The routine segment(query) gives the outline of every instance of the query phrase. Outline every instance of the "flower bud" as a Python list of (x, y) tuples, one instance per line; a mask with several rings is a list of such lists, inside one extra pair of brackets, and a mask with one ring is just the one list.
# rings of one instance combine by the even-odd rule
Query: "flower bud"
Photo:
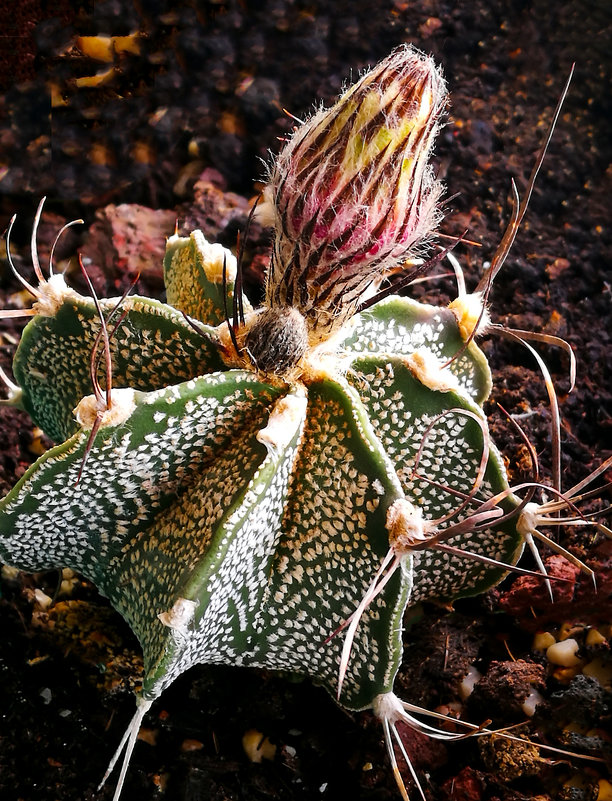
[(269, 306), (297, 306), (308, 322), (311, 344), (331, 336), (356, 310), (362, 297), (373, 282), (378, 283), (390, 269), (414, 253), (435, 228), (438, 217), (436, 205), (442, 185), (434, 179), (429, 160), (447, 98), (444, 79), (432, 59), (407, 46), (400, 47), (345, 92), (333, 107), (319, 111), (297, 130), (276, 159), (267, 193), (273, 208), (276, 238), (268, 279), (266, 300)]

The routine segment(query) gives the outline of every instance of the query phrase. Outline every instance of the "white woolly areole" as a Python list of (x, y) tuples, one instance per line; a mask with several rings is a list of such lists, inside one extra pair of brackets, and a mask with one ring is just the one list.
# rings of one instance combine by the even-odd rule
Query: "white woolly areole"
[(91, 429), (99, 417), (103, 427), (120, 425), (128, 419), (135, 409), (135, 391), (130, 388), (112, 389), (110, 401), (110, 408), (106, 408), (105, 400), (100, 401), (93, 395), (85, 396), (73, 410), (77, 421), (83, 429)]
[(531, 502), (526, 504), (519, 516), (516, 526), (517, 532), (523, 537), (532, 533), (537, 530), (537, 527), (540, 521), (540, 507), (536, 502)]
[(158, 619), (166, 626), (174, 630), (181, 632), (185, 632), (195, 615), (195, 611), (197, 606), (197, 602), (183, 598), (178, 598), (170, 610), (157, 614)]
[(256, 436), (257, 440), (270, 449), (282, 450), (288, 445), (305, 416), (307, 407), (307, 400), (306, 396), (288, 395), (277, 400), (269, 417), (267, 426), (259, 431)]
[(445, 392), (450, 391), (460, 392), (461, 390), (457, 377), (447, 368), (442, 369), (443, 362), (428, 348), (420, 348), (405, 358), (405, 362), (412, 373), (422, 384), (432, 390)]
[(216, 243), (209, 243), (200, 230), (195, 230), (191, 235), (198, 251), (202, 259), (202, 264), (206, 277), (210, 282), (220, 284), (223, 282), (223, 270), (224, 258), (226, 265), (226, 278), (228, 282), (234, 282), (237, 274), (237, 262), (236, 258), (232, 252), (220, 244)]
[(462, 294), (450, 303), (448, 307), (456, 317), (461, 337), (465, 342), (473, 335), (477, 336), (485, 333), (491, 322), (490, 316), (488, 310), (484, 305), (482, 291), (469, 294)]
[(386, 525), (389, 535), (389, 542), (392, 548), (399, 554), (408, 552), (414, 545), (419, 544), (426, 540), (429, 533), (428, 521), (423, 520), (423, 513), (421, 508), (415, 506), (406, 499), (398, 499), (388, 508), (386, 519)]
[(59, 309), (67, 299), (78, 297), (77, 293), (68, 287), (62, 274), (53, 274), (49, 279), (39, 284), (38, 288), (39, 296), (32, 306), (37, 315), (53, 317)]
[(401, 703), (398, 697), (392, 692), (387, 692), (376, 696), (372, 703), (372, 708), (373, 712), (378, 719), (382, 721), (386, 721), (393, 723), (404, 718), (405, 714)]

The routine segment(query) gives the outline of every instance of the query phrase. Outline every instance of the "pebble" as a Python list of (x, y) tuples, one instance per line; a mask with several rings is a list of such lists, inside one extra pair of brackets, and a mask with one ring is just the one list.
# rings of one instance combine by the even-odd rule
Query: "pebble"
[(598, 792), (597, 796), (596, 801), (612, 801), (612, 784), (605, 779), (600, 779), (598, 785)]
[(577, 655), (579, 648), (578, 642), (572, 638), (568, 638), (560, 642), (555, 643), (549, 646), (546, 651), (547, 658), (552, 664), (567, 667), (572, 667), (580, 664), (581, 660)]
[(242, 744), (246, 755), (251, 762), (257, 764), (261, 763), (263, 759), (273, 760), (276, 753), (276, 746), (262, 733), (254, 729), (250, 729), (245, 732), (242, 739)]
[(598, 657), (593, 660), (584, 666), (582, 672), (586, 675), (597, 679), (601, 685), (611, 689), (612, 685), (612, 663), (599, 657)]
[(588, 633), (585, 641), (587, 646), (599, 645), (607, 642), (606, 637), (599, 631), (595, 628), (591, 628)]
[(462, 700), (466, 700), (472, 693), (475, 685), (482, 677), (479, 671), (474, 666), (470, 666), (468, 672), (464, 677), (459, 687), (459, 694)]
[(526, 697), (521, 706), (522, 710), (528, 717), (532, 717), (534, 715), (537, 705), (541, 703), (544, 700), (541, 694), (536, 690), (532, 689), (528, 696)]
[(549, 632), (537, 632), (534, 637), (532, 645), (532, 650), (537, 651), (545, 651), (551, 646), (555, 644), (556, 640), (554, 636)]

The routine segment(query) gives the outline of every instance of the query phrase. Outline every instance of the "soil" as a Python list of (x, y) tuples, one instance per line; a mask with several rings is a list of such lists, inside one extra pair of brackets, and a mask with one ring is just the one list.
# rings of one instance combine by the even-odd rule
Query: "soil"
[[(0, 219), (20, 213), (13, 236), (15, 262), (27, 272), (30, 222), (41, 195), (48, 195), (39, 235), (42, 260), (60, 225), (78, 215), (87, 223), (70, 231), (55, 253), (58, 266), (67, 267), (76, 250), (86, 253), (97, 290), (117, 294), (144, 265), (137, 291), (160, 295), (159, 249), (175, 215), (185, 230), (199, 224), (208, 236), (233, 246), (268, 152), (293, 124), (281, 108), (301, 117), (320, 99), (330, 102), (347, 79), (403, 42), (412, 42), (444, 65), (453, 105), (435, 156), (449, 196), (442, 231), (450, 235), (467, 234), (482, 247), (463, 244), (456, 251), (473, 287), (499, 242), (509, 216), (511, 178), (522, 193), (570, 67), (577, 62), (572, 84), (520, 233), (492, 294), (492, 318), (503, 325), (562, 336), (578, 357), (577, 387), (568, 394), (568, 359), (559, 348), (542, 348), (562, 402), (562, 486), (569, 489), (612, 453), (612, 294), (610, 209), (612, 144), (609, 134), (612, 12), (606, 0), (456, 3), (445, 0), (338, 0), (210, 0), (206, 2), (43, 2), (21, 2), (18, 16), (10, 3), (0, 3), (12, 44), (0, 56)], [(549, 570), (567, 580), (555, 583), (555, 604), (538, 581), (511, 576), (489, 594), (444, 608), (412, 610), (407, 625), (405, 661), (395, 687), (400, 696), (430, 709), (458, 710), (469, 720), (507, 726), (526, 720), (521, 705), (534, 687), (544, 699), (521, 732), (539, 742), (610, 760), (612, 592), (610, 540), (586, 528), (561, 531), (560, 541), (597, 573), (597, 588), (560, 556), (549, 556)], [(378, 724), (369, 713), (345, 713), (322, 689), (263, 671), (202, 666), (179, 678), (148, 714), (125, 786), (125, 798), (222, 800), (398, 799)], [(58, 602), (45, 612), (36, 601), (38, 589), (54, 596), (58, 575), (14, 576), (4, 571), (0, 601), (3, 641), (0, 657), (0, 798), (32, 801), (112, 798), (112, 782), (98, 794), (96, 787), (132, 713), (140, 650), (131, 632), (87, 583), (67, 575)], [(430, 800), (607, 799), (606, 765), (481, 737), (442, 746), (405, 730), (405, 740)], [(551, 482), (551, 418), (543, 381), (527, 349), (497, 334), (482, 343), (495, 373), (493, 400), (517, 415), (538, 456), (543, 481)], [(7, 491), (45, 445), (26, 416), (4, 408), (0, 414), (0, 486)], [(514, 482), (530, 479), (531, 461), (524, 441), (491, 402), (492, 427)], [(140, 30), (139, 51), (116, 54), (112, 65), (91, 59), (76, 35), (129, 34)], [(544, 631), (578, 640), (580, 664), (574, 668), (554, 667), (534, 645), (534, 634)], [(242, 737), (253, 729), (276, 745), (275, 759), (253, 764), (244, 755)], [(255, 228), (246, 249), (252, 287), (260, 280), (266, 252), (265, 235)], [(0, 340), (0, 363), (9, 368), (20, 327), (4, 320)], [(19, 288), (6, 267), (0, 277), (0, 309), (20, 303)], [(413, 293), (441, 303), (452, 297), (452, 281), (417, 286)], [(471, 666), (484, 676), (468, 699), (461, 701), (460, 683)], [(130, 209), (130, 226), (120, 205), (139, 203), (150, 211)]]

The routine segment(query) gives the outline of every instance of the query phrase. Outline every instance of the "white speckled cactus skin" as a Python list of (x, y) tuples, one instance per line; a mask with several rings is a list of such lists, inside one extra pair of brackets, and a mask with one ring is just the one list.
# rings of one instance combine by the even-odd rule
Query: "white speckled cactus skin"
[[(394, 296), (354, 319), (338, 351), (338, 371), (304, 377), (298, 382), (267, 381), (249, 369), (225, 369), (214, 344), (218, 329), (202, 326), (211, 338), (201, 338), (173, 308), (140, 297), (125, 301), (126, 316), (111, 342), (115, 405), (121, 402), (123, 385), (133, 390), (133, 407), (124, 420), (102, 426), (82, 467), (90, 426), (79, 427), (72, 412), (89, 388), (87, 365), (98, 327), (93, 302), (72, 292), (53, 317), (38, 316), (28, 325), (15, 359), (15, 374), (21, 388), (20, 404), (51, 437), (67, 440), (44, 455), (2, 503), (0, 527), (2, 559), (30, 571), (68, 565), (91, 579), (128, 620), (142, 641), (146, 662), (145, 695), (157, 696), (178, 674), (197, 662), (230, 662), (306, 672), (335, 691), (341, 635), (316, 648), (352, 614), (389, 546), (385, 513), (398, 498), (409, 497), (431, 521), (458, 507), (456, 491), (471, 492), (482, 454), (482, 430), (461, 409), (483, 416), (479, 404), (488, 394), (490, 375), (482, 353), (474, 344), (452, 366), (451, 389), (429, 388), (411, 365), (410, 354), (425, 347), (441, 361), (462, 345), (453, 313)], [(379, 690), (391, 688), (401, 649), (401, 616), (408, 599), (449, 598), (476, 592), (497, 581), (502, 573), (469, 560), (451, 558), (434, 550), (406, 556), (403, 570), (362, 619), (342, 700), (350, 708), (367, 707)], [(515, 559), (521, 542), (512, 524), (464, 538), (470, 547), (506, 562)], [(195, 618), (179, 637), (158, 619), (182, 597), (196, 601)], [(200, 236), (169, 242), (166, 270), (170, 274), (190, 254), (192, 266), (202, 259)], [(478, 498), (483, 500), (507, 487), (500, 458), (493, 448)], [(423, 439), (430, 422), (449, 409), (455, 412), (439, 420)], [(410, 478), (419, 449), (419, 478)]]
[[(466, 346), (454, 312), (393, 295), (361, 312), (358, 300), (430, 234), (438, 192), (426, 164), (445, 99), (444, 83), (431, 60), (402, 47), (351, 90), (328, 112), (315, 115), (281, 156), (272, 183), (277, 219), (277, 240), (267, 288), (267, 310), (293, 309), (305, 319), (306, 342), (297, 356), (287, 352), (284, 370), (272, 369), (263, 345), (254, 353), (244, 344), (261, 317), (243, 297), (241, 319), (226, 320), (234, 295), (235, 264), (232, 254), (206, 242), (200, 232), (169, 239), (165, 264), (167, 304), (136, 296), (123, 300), (123, 316), (109, 342), (113, 390), (105, 407), (91, 396), (90, 359), (101, 326), (93, 300), (54, 284), (53, 298), (26, 327), (13, 364), (18, 390), (12, 399), (58, 444), (40, 458), (0, 504), (0, 559), (28, 571), (70, 566), (92, 581), (131, 625), (144, 649), (145, 671), (140, 710), (130, 731), (131, 738), (147, 707), (180, 674), (196, 663), (251, 665), (306, 674), (336, 695), (345, 635), (336, 632), (352, 617), (390, 551), (399, 566), (360, 614), (338, 700), (349, 709), (371, 708), (392, 691), (402, 652), (402, 619), (406, 606), (426, 599), (446, 601), (484, 591), (502, 578), (504, 568), (475, 559), (464, 552), (514, 565), (524, 544), (510, 512), (519, 504), (509, 491), (501, 458), (489, 438), (482, 406), (492, 385), (485, 357), (473, 341)], [(359, 159), (339, 234), (327, 212), (310, 197), (320, 245), (307, 247), (313, 228), (290, 204), (305, 168), (292, 162), (294, 151), (314, 170), (330, 170), (307, 145), (325, 121), (341, 120), (348, 161)], [(386, 192), (402, 201), (379, 217), (351, 215), (350, 202), (362, 208), (380, 174), (387, 180)], [(369, 105), (377, 81), (384, 83), (391, 116), (376, 115)], [(332, 254), (351, 242), (350, 254), (336, 274), (349, 283), (334, 282)], [(416, 516), (422, 539), (405, 542)], [(107, 317), (117, 301), (102, 300), (101, 309)], [(355, 149), (359, 136), (373, 143), (371, 149)], [(369, 116), (350, 105), (361, 96)], [(279, 342), (296, 340), (279, 325)], [(288, 259), (286, 239), (295, 243)], [(371, 244), (378, 236), (384, 253)], [(442, 549), (441, 542), (465, 553)]]

